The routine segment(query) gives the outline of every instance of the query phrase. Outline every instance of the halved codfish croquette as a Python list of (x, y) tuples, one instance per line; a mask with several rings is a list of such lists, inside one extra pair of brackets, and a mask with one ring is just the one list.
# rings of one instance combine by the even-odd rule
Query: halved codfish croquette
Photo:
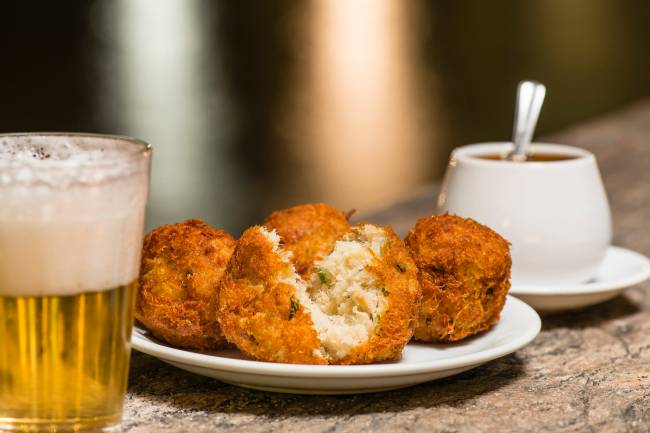
[(136, 300), (135, 317), (141, 323), (156, 337), (178, 347), (201, 350), (218, 349), (228, 345), (216, 318), (217, 295), (223, 275), (236, 243), (235, 239), (226, 232), (212, 227), (199, 220), (189, 220), (181, 223), (162, 226), (149, 233), (144, 240), (138, 292)]
[(219, 297), (219, 319), (226, 338), (251, 357), (266, 361), (315, 364), (361, 364), (398, 359), (404, 346), (411, 337), (415, 326), (421, 293), (416, 276), (416, 268), (403, 243), (391, 229), (366, 224), (354, 227), (337, 241), (328, 255), (313, 264), (314, 272), (305, 279), (295, 271), (289, 252), (283, 249), (280, 237), (273, 231), (257, 226), (245, 231), (236, 248), (223, 281)]
[(443, 214), (419, 219), (406, 238), (406, 243), (419, 270), (418, 277), (424, 295), (419, 315), (419, 322), (413, 338), (423, 341), (436, 342), (456, 341), (489, 329), (498, 321), (510, 284), (511, 259), (508, 242), (491, 229), (472, 220), (453, 215)]

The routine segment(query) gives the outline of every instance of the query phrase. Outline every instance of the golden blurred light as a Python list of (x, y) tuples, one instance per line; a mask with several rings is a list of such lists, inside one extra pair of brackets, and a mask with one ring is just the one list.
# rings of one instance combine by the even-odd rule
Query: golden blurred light
[(334, 203), (344, 208), (353, 207), (364, 209), (379, 206), (422, 184), (427, 173), (431, 173), (432, 155), (431, 119), (422, 119), (423, 113), (429, 113), (422, 91), (416, 88), (422, 81), (409, 26), (412, 22), (414, 10), (411, 3), (388, 0), (332, 0), (316, 2), (312, 30), (313, 50), (310, 63), (311, 78), (310, 85), (312, 110), (310, 138), (313, 148), (311, 155), (315, 186), (320, 199)]

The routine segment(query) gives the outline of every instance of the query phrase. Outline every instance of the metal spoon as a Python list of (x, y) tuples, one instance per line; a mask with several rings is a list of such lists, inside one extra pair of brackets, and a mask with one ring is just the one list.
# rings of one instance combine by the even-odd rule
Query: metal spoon
[(526, 160), (529, 146), (535, 130), (545, 95), (546, 89), (544, 85), (535, 81), (521, 81), (518, 86), (517, 93), (513, 132), (513, 140), (514, 148), (513, 152), (508, 155), (508, 159), (521, 162)]

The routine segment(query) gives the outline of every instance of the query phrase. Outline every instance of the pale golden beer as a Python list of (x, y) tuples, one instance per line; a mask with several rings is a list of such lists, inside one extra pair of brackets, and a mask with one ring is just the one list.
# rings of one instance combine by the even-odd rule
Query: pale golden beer
[(132, 322), (134, 284), (113, 289), (67, 296), (0, 297), (0, 340), (2, 347), (0, 354), (0, 417), (0, 424), (11, 424), (15, 419), (44, 427), (52, 424), (67, 425), (72, 428), (75, 424), (98, 425), (114, 424), (119, 422), (126, 384), (129, 360), (129, 345)]
[(68, 431), (108, 429), (119, 424), (127, 384), (134, 302), (142, 242), (149, 173), (150, 149), (144, 142), (120, 137), (85, 134), (35, 134), (0, 135), (0, 294), (0, 430), (31, 431)]

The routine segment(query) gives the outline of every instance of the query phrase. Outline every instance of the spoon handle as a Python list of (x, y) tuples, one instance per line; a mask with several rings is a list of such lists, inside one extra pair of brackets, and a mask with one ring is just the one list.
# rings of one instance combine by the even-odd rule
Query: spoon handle
[(528, 148), (534, 133), (546, 92), (545, 85), (535, 81), (522, 81), (518, 84), (513, 133), (513, 139), (514, 149), (511, 157), (516, 160), (525, 160), (528, 150)]

